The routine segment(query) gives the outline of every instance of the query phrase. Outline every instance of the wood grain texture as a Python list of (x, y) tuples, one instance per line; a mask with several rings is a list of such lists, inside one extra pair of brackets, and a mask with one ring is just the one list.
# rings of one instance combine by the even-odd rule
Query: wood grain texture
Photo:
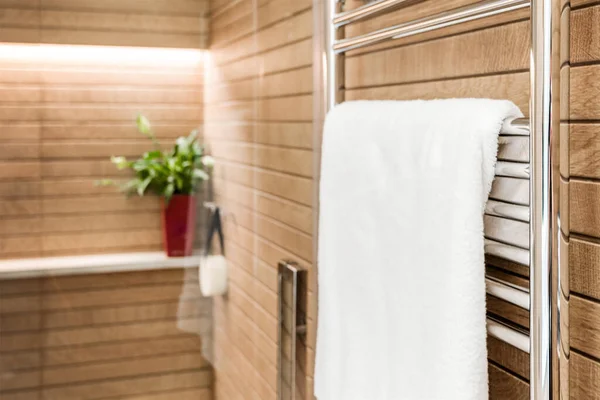
[(570, 37), (571, 63), (578, 63), (600, 61), (600, 5), (571, 11), (571, 33)]
[[(227, 255), (230, 265), (230, 291), (226, 300), (217, 300), (215, 307), (216, 394), (241, 398), (274, 399), (276, 395), (277, 330), (276, 264), (285, 254), (308, 266), (312, 263), (312, 192), (313, 186), (312, 121), (313, 113), (312, 90), (312, 18), (311, 2), (282, 0), (252, 2), (241, 0), (217, 9), (211, 27), (214, 40), (211, 47), (215, 59), (207, 69), (205, 135), (218, 164), (214, 172), (215, 198), (233, 215), (225, 224), (225, 233), (228, 238)], [(302, 357), (303, 392), (309, 392), (307, 377), (312, 359)]]
[(490, 389), (489, 396), (490, 400), (504, 400), (508, 399), (515, 400), (525, 400), (529, 399), (529, 384), (522, 380), (508, 373), (492, 364), (488, 364), (488, 370), (490, 385)]
[(570, 393), (571, 399), (582, 400), (600, 400), (600, 363), (574, 352), (571, 355), (569, 363), (570, 369)]
[(576, 292), (596, 299), (600, 299), (600, 268), (597, 267), (600, 265), (600, 245), (579, 239), (571, 238), (569, 243), (570, 281), (570, 288), (572, 292)]
[[(0, 229), (0, 257), (6, 258), (152, 250), (161, 249), (159, 205), (155, 198), (126, 199), (113, 187), (97, 187), (96, 180), (103, 178), (113, 178), (122, 183), (131, 175), (116, 170), (109, 160), (112, 155), (136, 157), (153, 146), (135, 130), (134, 118), (139, 113), (144, 113), (155, 123), (154, 129), (166, 149), (175, 137), (187, 134), (203, 120), (203, 68), (201, 64), (180, 65), (171, 70), (154, 66), (136, 65), (136, 61), (126, 61), (122, 66), (113, 60), (93, 62), (77, 59), (73, 64), (51, 59), (28, 64), (3, 57), (0, 61), (0, 91), (6, 95), (0, 97), (0, 149), (0, 216), (3, 220)], [(163, 17), (149, 14), (150, 20)]]
[(578, 8), (597, 3), (597, 0), (572, 0), (570, 1), (572, 9), (573, 8)]
[(596, 178), (600, 178), (600, 125), (592, 124), (571, 124), (569, 131), (569, 146), (570, 174), (576, 177)]
[(0, 36), (3, 42), (64, 44), (157, 47), (192, 48), (206, 48), (208, 20), (205, 15), (208, 8), (207, 1), (202, 0), (150, 1), (146, 0), (108, 1), (98, 4), (88, 1), (54, 0), (44, 0), (35, 5), (22, 3), (8, 4), (0, 18), (3, 26)]
[(587, 65), (583, 66), (570, 67), (570, 87), (569, 118), (572, 120), (596, 120), (600, 119), (600, 100), (597, 94), (600, 89), (600, 84), (598, 81), (598, 76), (600, 73), (600, 65)]
[(529, 312), (526, 310), (507, 302), (492, 296), (487, 296), (487, 311), (493, 315), (501, 317), (524, 328), (529, 328)]
[(197, 281), (197, 270), (176, 270), (152, 271), (0, 281), (0, 398), (60, 398), (95, 399), (115, 397), (120, 398), (164, 398), (181, 395), (186, 398), (212, 399), (212, 369), (202, 353), (211, 348), (212, 334), (211, 321), (212, 301), (201, 297)]
[[(598, 48), (600, 33), (598, 26), (600, 19), (600, 4), (596, 1), (578, 0), (570, 2), (571, 8), (569, 22), (570, 38), (568, 48), (570, 67), (563, 68), (567, 82), (569, 89), (567, 107), (562, 107), (561, 117), (570, 119), (568, 127), (568, 157), (564, 157), (568, 163), (569, 182), (561, 181), (561, 210), (567, 210), (566, 226), (568, 238), (568, 251), (566, 261), (569, 265), (567, 293), (571, 291), (568, 313), (568, 328), (569, 336), (566, 345), (571, 347), (567, 376), (570, 381), (569, 394), (571, 399), (600, 399), (598, 382), (600, 378), (597, 358), (600, 353), (600, 343), (598, 339), (597, 301), (600, 297), (600, 262), (597, 239), (600, 235), (600, 222), (598, 204), (598, 183), (597, 124), (593, 123), (600, 118), (600, 103), (598, 99), (598, 78), (600, 71), (597, 64), (600, 59)], [(563, 197), (562, 188), (568, 186), (568, 203)], [(561, 371), (568, 367), (561, 366)]]
[(492, 361), (498, 364), (524, 379), (529, 380), (529, 371), (530, 367), (528, 354), (502, 341), (492, 337), (488, 337), (487, 342), (488, 354), (488, 358)]
[[(529, 27), (527, 23), (518, 23), (474, 32), (410, 46), (405, 46), (382, 51), (378, 51), (346, 58), (345, 85), (346, 89), (378, 85), (388, 85), (419, 81), (439, 80), (467, 76), (483, 75), (528, 69), (528, 38)], [(489, 52), (487, 57), (480, 57), (485, 47)], [(423, 63), (424, 58), (427, 62)]]
[[(232, 266), (230, 299), (217, 301), (215, 317), (218, 335), (215, 350), (218, 361), (216, 394), (225, 398), (273, 398), (273, 374), (274, 348), (273, 313), (274, 267), (279, 259), (291, 257), (307, 265), (312, 265), (312, 226), (306, 222), (312, 212), (313, 174), (310, 170), (312, 105), (310, 99), (311, 87), (312, 41), (302, 22), (309, 20), (308, 3), (289, 5), (289, 13), (284, 15), (284, 0), (259, 2), (239, 0), (229, 3), (219, 1), (214, 5), (211, 31), (216, 60), (207, 73), (208, 115), (205, 132), (221, 165), (215, 170), (216, 197), (232, 210), (236, 220), (225, 224), (229, 239), (228, 258)], [(346, 59), (346, 100), (487, 97), (512, 100), (527, 114), (529, 97), (527, 12), (520, 12), (456, 30), (443, 30), (432, 35), (351, 52)], [(491, 361), (511, 371), (513, 375), (494, 365), (490, 367), (491, 397), (499, 399), (528, 398), (528, 386), (524, 379), (528, 365), (525, 356), (494, 342)], [(348, 28), (346, 34), (365, 32), (475, 2), (468, 0), (452, 0), (447, 2), (427, 1), (385, 14)], [(528, 268), (495, 260), (487, 260), (501, 272), (508, 274), (520, 283), (527, 284)], [(312, 394), (312, 361), (309, 350), (302, 349), (299, 370), (306, 374), (303, 381), (306, 394)], [(308, 319), (307, 349), (314, 345), (316, 328), (316, 297), (314, 291)], [(527, 326), (528, 315), (501, 304), (492, 304), (496, 312)], [(285, 26), (289, 37), (271, 37), (270, 32), (282, 32)], [(267, 365), (260, 357), (270, 351)], [(314, 274), (310, 286), (316, 291)], [(239, 390), (240, 384), (248, 389), (243, 393)]]
[(600, 183), (596, 182), (571, 179), (569, 183), (569, 224), (571, 232), (575, 232), (589, 236), (600, 237), (600, 204), (597, 200), (600, 195)]
[(569, 306), (569, 321), (570, 343), (572, 348), (579, 350), (594, 357), (599, 358), (600, 354), (600, 302), (596, 302), (574, 295), (570, 297)]
[(432, 82), (415, 83), (349, 90), (345, 91), (345, 100), (380, 100), (395, 99), (399, 100), (449, 98), (460, 97), (485, 97), (497, 99), (511, 99), (527, 115), (529, 98), (528, 93), (529, 80), (528, 73), (514, 73), (516, 74), (497, 75)]

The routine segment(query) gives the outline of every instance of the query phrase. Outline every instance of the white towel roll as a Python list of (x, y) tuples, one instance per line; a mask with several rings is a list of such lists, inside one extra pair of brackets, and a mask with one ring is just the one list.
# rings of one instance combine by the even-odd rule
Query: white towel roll
[(199, 281), (201, 291), (204, 296), (218, 296), (227, 292), (227, 261), (225, 257), (221, 255), (209, 255), (201, 258), (200, 266)]

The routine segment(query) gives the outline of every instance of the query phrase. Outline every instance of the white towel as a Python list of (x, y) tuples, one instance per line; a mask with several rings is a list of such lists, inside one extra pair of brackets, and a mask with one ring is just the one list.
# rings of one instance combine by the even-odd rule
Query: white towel
[(483, 212), (494, 175), (498, 136), (503, 120), (522, 116), (517, 106), (507, 101), (477, 99), (397, 102), (391, 101), (364, 101), (343, 103), (330, 112), (325, 123), (322, 153), (318, 271), (319, 304), (315, 381), (315, 395), (320, 400), (478, 400), (488, 399), (486, 334)]

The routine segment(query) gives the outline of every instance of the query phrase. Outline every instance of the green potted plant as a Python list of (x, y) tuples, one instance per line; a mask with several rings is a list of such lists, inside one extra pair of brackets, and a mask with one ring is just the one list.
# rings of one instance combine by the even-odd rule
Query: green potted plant
[[(186, 256), (192, 254), (195, 231), (196, 209), (196, 190), (202, 182), (209, 179), (208, 171), (212, 168), (214, 161), (212, 157), (204, 154), (204, 148), (198, 142), (197, 131), (193, 131), (186, 137), (180, 137), (176, 139), (173, 149), (167, 152), (163, 151), (152, 130), (150, 122), (141, 115), (136, 118), (137, 130), (151, 139), (155, 149), (144, 153), (139, 159), (131, 161), (123, 157), (111, 157), (111, 160), (119, 170), (129, 169), (133, 171), (135, 177), (120, 186), (121, 191), (129, 195), (134, 194), (141, 196), (150, 193), (160, 196), (164, 248), (169, 257)], [(113, 180), (105, 179), (99, 183), (103, 185), (112, 185), (116, 184)]]

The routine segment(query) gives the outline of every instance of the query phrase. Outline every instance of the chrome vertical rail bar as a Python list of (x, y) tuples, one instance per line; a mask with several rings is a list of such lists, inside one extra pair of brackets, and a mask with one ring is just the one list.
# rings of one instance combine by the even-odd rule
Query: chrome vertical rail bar
[(370, 2), (358, 8), (333, 16), (332, 23), (338, 27), (378, 14), (409, 3), (415, 3), (415, 0), (377, 0), (379, 1)]
[(530, 121), (531, 126), (530, 145), (530, 165), (531, 169), (530, 192), (531, 221), (530, 226), (530, 341), (530, 400), (547, 400), (551, 398), (552, 374), (551, 358), (552, 340), (552, 299), (551, 295), (552, 275), (552, 223), (553, 219), (551, 162), (552, 128), (551, 98), (552, 92), (552, 0), (533, 0), (531, 6), (531, 10)]
[(339, 28), (333, 23), (333, 19), (341, 10), (341, 4), (340, 0), (326, 0), (325, 13), (325, 41), (326, 45), (325, 54), (325, 80), (324, 84), (326, 88), (326, 111), (331, 110), (341, 99), (339, 88), (340, 80), (341, 67), (343, 67), (341, 58), (344, 56), (334, 53), (333, 46), (338, 36)]
[(335, 53), (340, 53), (393, 39), (403, 38), (436, 30), (509, 12), (525, 8), (530, 6), (530, 0), (486, 0), (428, 17), (404, 23), (387, 28), (382, 29), (366, 34), (341, 40), (333, 44)]

